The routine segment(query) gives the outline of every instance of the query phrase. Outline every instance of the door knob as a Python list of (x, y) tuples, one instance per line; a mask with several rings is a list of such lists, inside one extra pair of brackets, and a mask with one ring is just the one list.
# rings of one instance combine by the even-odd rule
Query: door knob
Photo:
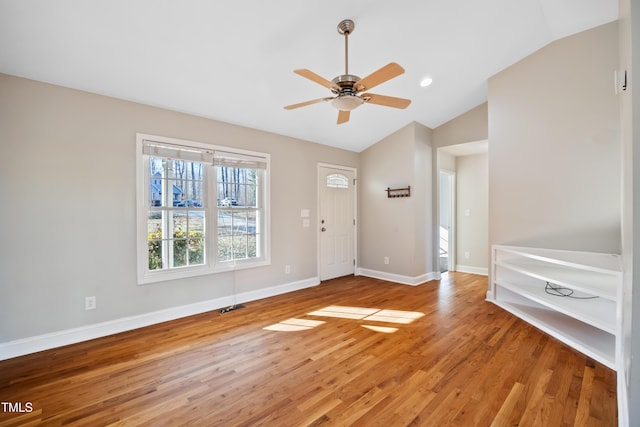
[(325, 232), (326, 230), (325, 226), (324, 228), (323, 226), (321, 229), (322, 232)]

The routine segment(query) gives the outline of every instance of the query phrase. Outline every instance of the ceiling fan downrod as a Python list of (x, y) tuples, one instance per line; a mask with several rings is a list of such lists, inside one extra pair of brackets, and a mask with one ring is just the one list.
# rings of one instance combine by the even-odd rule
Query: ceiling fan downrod
[(355, 25), (354, 21), (349, 19), (345, 19), (339, 23), (337, 28), (339, 33), (345, 36), (345, 75), (349, 75), (348, 68), (348, 38), (349, 34), (353, 32)]

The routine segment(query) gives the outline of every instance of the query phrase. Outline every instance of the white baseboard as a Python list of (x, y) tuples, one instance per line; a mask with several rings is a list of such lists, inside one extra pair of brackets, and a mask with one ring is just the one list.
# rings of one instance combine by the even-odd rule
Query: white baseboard
[(481, 275), (488, 276), (488, 268), (484, 267), (478, 267), (462, 265), (456, 265), (455, 267), (455, 271), (463, 273), (467, 273)]
[(290, 292), (319, 285), (320, 281), (317, 276), (307, 279), (267, 288), (242, 293), (235, 296), (227, 296), (186, 305), (179, 306), (152, 312), (113, 320), (66, 330), (0, 343), (0, 360), (7, 359), (110, 335), (184, 317), (211, 311), (237, 303), (242, 303)]
[(439, 280), (439, 273), (435, 272), (427, 273), (414, 277), (407, 276), (391, 273), (362, 268), (358, 268), (356, 271), (356, 275), (361, 275), (378, 279), (385, 280), (397, 283), (415, 286), (433, 280)]

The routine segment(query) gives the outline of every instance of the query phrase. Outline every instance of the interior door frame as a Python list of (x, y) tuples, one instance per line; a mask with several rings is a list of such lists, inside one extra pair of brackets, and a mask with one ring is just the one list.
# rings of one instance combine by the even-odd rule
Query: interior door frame
[(348, 171), (353, 173), (354, 181), (352, 184), (353, 192), (353, 212), (355, 223), (353, 230), (353, 247), (354, 265), (353, 271), (354, 275), (358, 275), (359, 264), (358, 259), (358, 230), (359, 226), (358, 213), (358, 186), (356, 185), (358, 181), (357, 168), (346, 166), (319, 162), (317, 165), (317, 189), (316, 187), (317, 197), (316, 223), (317, 257), (317, 275), (319, 279), (321, 275), (321, 225), (319, 221), (321, 214), (321, 202), (320, 198), (321, 190), (320, 185), (327, 185), (321, 178), (321, 172), (322, 168), (327, 168)]
[[(438, 180), (440, 180), (441, 174), (447, 175), (449, 180), (449, 213), (450, 217), (449, 220), (450, 226), (448, 239), (448, 271), (456, 271), (456, 259), (457, 217), (457, 204), (456, 181), (456, 171), (452, 171), (444, 168), (439, 168), (438, 175)], [(439, 228), (441, 223), (441, 219), (439, 214), (440, 210), (441, 197), (440, 196), (440, 182), (438, 182), (438, 243), (439, 241)], [(438, 244), (438, 254), (439, 252), (439, 242)]]

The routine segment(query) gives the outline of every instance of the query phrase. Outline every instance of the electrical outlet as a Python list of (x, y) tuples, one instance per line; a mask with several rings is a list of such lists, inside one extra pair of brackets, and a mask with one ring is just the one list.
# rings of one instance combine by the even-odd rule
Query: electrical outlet
[(390, 261), (389, 262), (389, 257), (387, 257), (385, 256), (383, 260), (385, 265), (388, 265)]
[(85, 310), (92, 310), (96, 309), (96, 297), (94, 296), (90, 296), (85, 298)]
[(469, 259), (470, 257), (470, 252), (466, 251), (465, 253), (464, 251), (464, 255), (465, 259)]
[(290, 265), (285, 265), (285, 274), (290, 274), (291, 270), (291, 269)]

